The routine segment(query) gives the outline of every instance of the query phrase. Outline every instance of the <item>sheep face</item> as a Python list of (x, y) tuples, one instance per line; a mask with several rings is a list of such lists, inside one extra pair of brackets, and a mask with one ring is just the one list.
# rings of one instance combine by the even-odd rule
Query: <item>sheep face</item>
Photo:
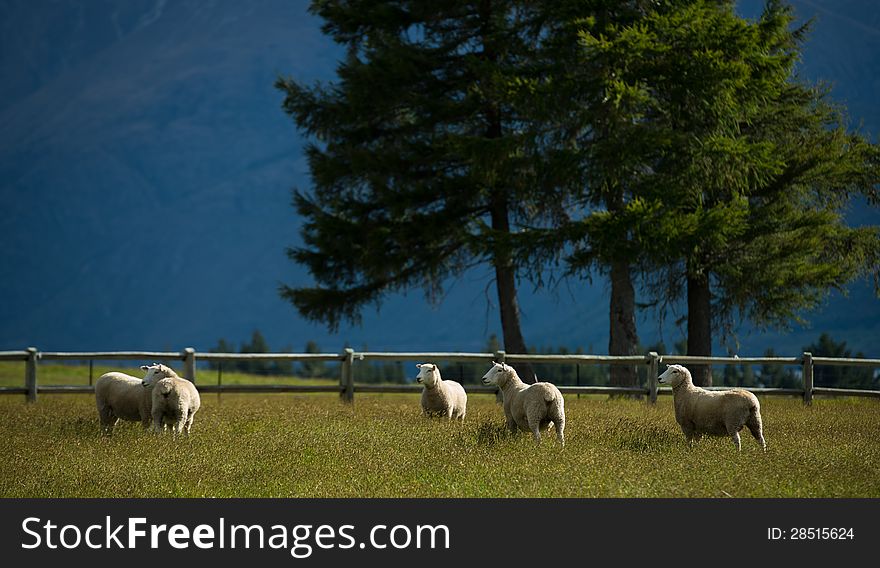
[(439, 377), (439, 370), (435, 364), (416, 364), (420, 371), (416, 379), (418, 383), (422, 384), (431, 389), (437, 382)]
[(668, 384), (675, 388), (690, 379), (690, 373), (686, 368), (680, 365), (676, 365), (669, 365), (665, 372), (658, 377), (659, 384)]
[(508, 374), (510, 367), (503, 363), (498, 363), (493, 361), (493, 366), (482, 378), (482, 382), (484, 385), (495, 386), (499, 386), (500, 381)]
[(173, 372), (169, 367), (155, 362), (153, 365), (145, 366), (141, 366), (141, 369), (146, 372), (141, 384), (145, 387), (150, 387), (156, 384), (157, 381), (167, 377), (172, 376)]
[(161, 396), (168, 397), (173, 389), (173, 383), (169, 380), (160, 380), (156, 383), (155, 392), (159, 393)]

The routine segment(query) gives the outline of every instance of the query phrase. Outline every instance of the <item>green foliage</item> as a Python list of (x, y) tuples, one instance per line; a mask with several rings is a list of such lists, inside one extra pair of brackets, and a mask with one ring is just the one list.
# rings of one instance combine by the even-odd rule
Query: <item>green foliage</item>
[[(331, 376), (338, 377), (339, 372), (328, 370), (326, 363), (322, 361), (304, 361), (299, 364), (299, 374), (304, 377), (319, 378), (323, 378)], [(304, 352), (308, 354), (320, 354), (322, 352), (318, 344), (313, 340), (309, 340), (306, 345)]]
[[(779, 388), (803, 388), (803, 378), (796, 373), (793, 368), (776, 365), (762, 365), (760, 376), (761, 383), (766, 387)], [(765, 351), (764, 355), (768, 357), (776, 357), (777, 355), (773, 349), (769, 349)]]
[[(534, 217), (526, 204), (535, 184), (532, 164), (525, 160), (525, 135), (521, 133), (516, 96), (533, 88), (536, 71), (529, 66), (529, 53), (535, 34), (535, 15), (527, 2), (480, 2), (463, 0), (432, 3), (407, 1), (392, 3), (314, 2), (310, 10), (324, 21), (323, 31), (348, 48), (333, 84), (305, 85), (291, 78), (280, 78), (275, 85), (285, 94), (283, 108), (311, 141), (306, 151), (313, 189), (294, 191), (294, 204), (303, 221), (303, 246), (288, 250), (289, 257), (309, 270), (316, 283), (311, 286), (282, 286), (280, 294), (293, 303), (303, 316), (335, 329), (343, 319), (358, 323), (363, 306), (380, 303), (386, 293), (421, 287), (432, 302), (442, 297), (443, 283), (479, 263), (489, 263), (499, 270), (514, 270), (507, 240), (517, 223)], [(513, 298), (501, 297), (500, 304), (507, 305)]]
[[(863, 367), (839, 367), (815, 365), (814, 370), (814, 386), (821, 387), (830, 387), (868, 389), (880, 389), (880, 376), (876, 369)], [(847, 348), (845, 341), (836, 342), (828, 333), (823, 333), (816, 342), (804, 347), (804, 352), (809, 352), (815, 357), (856, 358), (865, 358), (864, 354), (860, 352), (853, 354), (851, 350)]]
[(880, 227), (848, 228), (842, 214), (852, 195), (861, 195), (876, 203), (880, 177), (880, 149), (861, 134), (848, 132), (843, 108), (831, 102), (827, 87), (805, 84), (793, 74), (807, 29), (793, 27), (792, 9), (783, 2), (769, 1), (762, 16), (753, 22), (736, 16), (733, 2), (689, 0), (649, 4), (638, 2), (571, 4), (576, 13), (559, 42), (578, 36), (581, 49), (564, 51), (580, 62), (559, 75), (546, 94), (556, 89), (556, 119), (581, 126), (568, 150), (580, 161), (584, 191), (570, 194), (571, 221), (560, 228), (545, 231), (544, 247), (571, 247), (568, 259), (571, 273), (600, 268), (622, 259), (639, 269), (650, 302), (663, 308), (687, 293), (686, 278), (708, 278), (712, 290), (711, 325), (726, 337), (744, 319), (763, 327), (786, 327), (820, 304), (829, 292), (860, 276), (877, 275), (880, 264)]
[[(544, 363), (546, 364), (534, 364), (534, 368), (539, 380), (551, 382), (558, 385), (591, 386), (607, 386), (609, 382), (608, 365), (561, 365)], [(564, 345), (555, 348), (547, 347), (529, 349), (531, 354), (557, 354), (561, 355), (574, 354), (585, 354), (584, 348), (578, 347), (573, 350)]]
[(759, 385), (756, 379), (754, 371), (751, 365), (725, 365), (723, 373), (723, 386), (740, 387), (746, 388), (760, 386), (768, 386), (766, 385)]
[(356, 363), (355, 376), (356, 383), (381, 384), (404, 384), (413, 380), (417, 373), (414, 367), (408, 368), (401, 362), (371, 362), (367, 363)]
[[(252, 374), (267, 375), (289, 375), (293, 373), (293, 364), (289, 361), (249, 360), (232, 360), (220, 362), (209, 362), (209, 368), (213, 370), (220, 369)], [(250, 341), (242, 343), (238, 353), (268, 353), (272, 352), (262, 333), (258, 330), (254, 330)], [(216, 347), (209, 349), (209, 353), (235, 353), (232, 343), (220, 338)], [(283, 347), (281, 352), (291, 352), (291, 347)]]
[(469, 401), (468, 416), (463, 425), (422, 418), (417, 395), (358, 395), (354, 405), (343, 404), (336, 395), (223, 395), (222, 402), (205, 395), (190, 437), (151, 436), (134, 423), (120, 423), (111, 439), (100, 436), (93, 396), (43, 395), (36, 405), (27, 405), (20, 397), (0, 396), (0, 436), (4, 447), (0, 468), (0, 498), (200, 497), (331, 498), (354, 497), (713, 497), (880, 498), (876, 474), (880, 466), (880, 414), (877, 401), (861, 399), (817, 400), (807, 409), (798, 398), (761, 398), (768, 449), (765, 454), (749, 436), (738, 454), (727, 438), (705, 438), (689, 449), (674, 419), (671, 397), (662, 396), (655, 408), (629, 399), (609, 401), (604, 397), (566, 397), (566, 448), (560, 451), (549, 434), (544, 445), (536, 447), (528, 434), (511, 435), (503, 430), (503, 412), (491, 395), (473, 395)]

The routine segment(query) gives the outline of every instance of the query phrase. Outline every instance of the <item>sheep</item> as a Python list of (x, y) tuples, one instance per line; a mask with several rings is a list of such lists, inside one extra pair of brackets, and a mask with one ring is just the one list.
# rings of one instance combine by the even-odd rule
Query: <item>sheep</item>
[(423, 387), (421, 398), (421, 406), (425, 417), (437, 416), (445, 416), (450, 420), (457, 418), (463, 421), (466, 413), (467, 396), (461, 384), (451, 380), (443, 380), (438, 366), (430, 363), (416, 364), (419, 369), (419, 373), (416, 379)]
[(521, 380), (514, 368), (506, 364), (493, 362), (493, 366), (482, 378), (483, 384), (499, 386), (503, 398), (503, 406), (508, 428), (515, 433), (518, 428), (523, 431), (531, 431), (536, 442), (540, 444), (541, 440), (540, 430), (549, 428), (550, 423), (554, 423), (558, 444), (565, 446), (564, 431), (565, 425), (564, 398), (556, 386), (547, 382), (538, 382), (528, 385)]
[(174, 434), (179, 434), (184, 431), (189, 435), (195, 413), (200, 409), (200, 396), (194, 384), (186, 379), (181, 378), (172, 371), (168, 374), (159, 369), (153, 369), (143, 378), (143, 385), (152, 389), (152, 408), (151, 413), (154, 432), (161, 432), (166, 425), (170, 425)]
[[(114, 427), (120, 419), (128, 421), (140, 421), (145, 429), (149, 428), (151, 420), (152, 398), (152, 388), (144, 388), (143, 380), (120, 372), (108, 372), (99, 377), (95, 384), (96, 404), (102, 431), (105, 435), (111, 435)], [(173, 373), (170, 368), (157, 363), (151, 366), (140, 366), (141, 370), (154, 372), (165, 376), (166, 371)]]
[(766, 443), (763, 435), (759, 401), (753, 393), (743, 389), (735, 389), (723, 391), (709, 391), (693, 385), (691, 374), (686, 368), (680, 365), (669, 365), (665, 372), (659, 376), (659, 383), (672, 385), (676, 421), (680, 426), (689, 444), (698, 439), (704, 434), (715, 436), (730, 436), (737, 449), (741, 450), (740, 431), (745, 425), (766, 452)]

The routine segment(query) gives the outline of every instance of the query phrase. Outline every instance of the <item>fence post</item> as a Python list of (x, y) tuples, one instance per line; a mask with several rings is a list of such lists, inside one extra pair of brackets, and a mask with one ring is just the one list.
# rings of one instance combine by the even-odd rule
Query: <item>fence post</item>
[(354, 350), (350, 348), (344, 348), (341, 374), (341, 388), (342, 386), (341, 396), (344, 402), (353, 403), (354, 389), (354, 373), (353, 369), (354, 359)]
[(803, 380), (804, 392), (803, 399), (805, 405), (812, 405), (813, 387), (813, 367), (812, 354), (809, 352), (803, 352)]
[(195, 348), (188, 347), (183, 350), (184, 364), (184, 370), (185, 378), (195, 384), (196, 382), (196, 373)]
[(25, 385), (27, 390), (26, 399), (28, 403), (35, 403), (37, 399), (37, 371), (38, 351), (35, 347), (30, 347), (26, 350), (28, 354), (26, 362), (25, 373)]
[(648, 400), (650, 404), (655, 404), (657, 399), (658, 388), (659, 365), (661, 358), (657, 352), (649, 352), (648, 357)]

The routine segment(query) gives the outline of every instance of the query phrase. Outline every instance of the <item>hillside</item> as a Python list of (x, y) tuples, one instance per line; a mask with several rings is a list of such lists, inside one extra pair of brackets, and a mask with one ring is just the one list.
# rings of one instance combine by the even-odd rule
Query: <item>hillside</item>
[[(320, 22), (306, 13), (307, 2), (261, 1), (167, 2), (163, 0), (69, 0), (47, 4), (18, 0), (0, 2), (0, 185), (2, 240), (0, 255), (0, 349), (19, 349), (32, 344), (44, 349), (178, 349), (188, 345), (207, 350), (222, 336), (238, 343), (258, 327), (272, 346), (300, 349), (312, 338), (329, 351), (347, 344), (387, 350), (481, 349), (488, 334), (499, 332), (488, 271), (475, 271), (451, 286), (441, 306), (427, 306), (420, 291), (387, 299), (380, 311), (368, 310), (362, 327), (341, 329), (337, 336), (304, 321), (276, 295), (278, 284), (309, 283), (309, 275), (286, 259), (285, 247), (298, 243), (298, 222), (290, 203), (290, 188), (309, 186), (297, 130), (280, 109), (281, 95), (272, 85), (281, 74), (311, 81), (332, 79), (339, 49), (320, 33)], [(848, 104), (854, 122), (873, 134), (880, 131), (880, 116), (874, 102), (880, 90), (880, 17), (870, 0), (839, 2), (795, 1), (799, 15), (818, 18), (804, 61), (803, 76), (831, 80), (836, 98)], [(551, 294), (521, 286), (527, 341), (538, 346), (577, 345), (604, 353), (607, 341), (607, 290), (601, 277), (592, 284), (573, 280)], [(812, 316), (813, 328), (789, 334), (745, 335), (741, 353), (755, 354), (772, 345), (780, 352), (795, 352), (824, 330), (875, 356), (880, 332), (880, 304), (866, 284), (856, 284), (847, 299), (835, 297), (826, 309)], [(655, 314), (645, 313), (639, 330), (645, 344), (661, 337)], [(854, 222), (879, 222), (877, 210), (854, 210)], [(662, 337), (670, 346), (679, 335), (668, 323)]]

